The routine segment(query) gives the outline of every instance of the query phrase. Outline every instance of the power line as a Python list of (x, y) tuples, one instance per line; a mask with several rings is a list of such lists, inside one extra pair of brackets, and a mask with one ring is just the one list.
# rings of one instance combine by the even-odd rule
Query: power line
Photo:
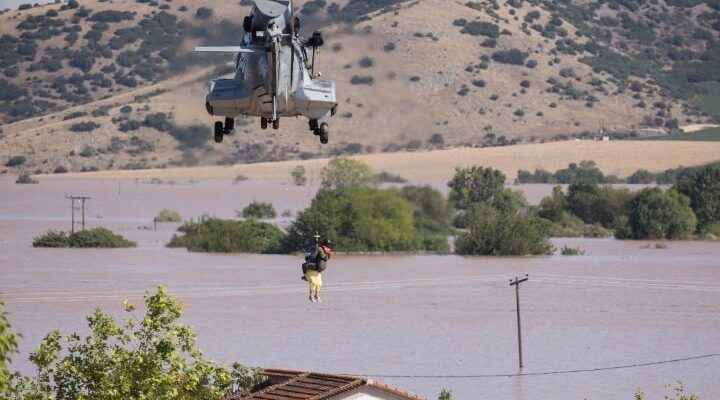
[(626, 369), (668, 364), (710, 358), (720, 356), (720, 353), (712, 353), (702, 355), (651, 362), (630, 364), (615, 366), (578, 369), (537, 372), (496, 374), (480, 374), (458, 375), (409, 375), (387, 374), (339, 374), (337, 375), (359, 376), (363, 376), (381, 378), (402, 378), (425, 379), (461, 379), (484, 378), (501, 378), (510, 377), (533, 376), (558, 375), (591, 372)]

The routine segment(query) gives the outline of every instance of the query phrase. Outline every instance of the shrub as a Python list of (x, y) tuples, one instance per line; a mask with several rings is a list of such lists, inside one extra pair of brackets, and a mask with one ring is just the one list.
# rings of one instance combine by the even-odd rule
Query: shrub
[(655, 176), (649, 171), (645, 169), (639, 169), (627, 178), (627, 183), (634, 184), (649, 184), (655, 182)]
[(497, 62), (506, 64), (517, 65), (523, 65), (529, 54), (516, 49), (511, 49), (506, 51), (497, 51), (492, 54), (492, 59)]
[(118, 248), (135, 247), (136, 243), (128, 240), (120, 236), (105, 228), (100, 227), (95, 229), (79, 231), (70, 234), (62, 231), (50, 231), (45, 234), (33, 239), (33, 247), (54, 247), (77, 248)]
[(155, 113), (146, 115), (143, 121), (143, 126), (150, 127), (162, 132), (166, 132), (170, 129), (172, 125), (166, 113)]
[(367, 85), (372, 86), (374, 83), (374, 78), (371, 76), (364, 76), (354, 75), (351, 79), (351, 84), (356, 85)]
[(433, 133), (428, 140), (429, 144), (437, 147), (441, 147), (445, 144), (443, 135), (439, 133)]
[(30, 174), (26, 173), (21, 173), (18, 177), (15, 182), (17, 184), (39, 184), (38, 180), (34, 179)]
[(182, 217), (179, 212), (167, 209), (162, 209), (158, 213), (154, 219), (154, 221), (159, 222), (178, 222), (182, 221)]
[(690, 177), (681, 180), (675, 185), (675, 189), (681, 193), (689, 197), (691, 206), (697, 218), (698, 230), (702, 231), (707, 227), (713, 224), (720, 222), (720, 168), (716, 167), (710, 167), (702, 170)]
[(686, 239), (696, 228), (696, 218), (690, 207), (690, 201), (688, 197), (672, 189), (664, 192), (659, 188), (643, 189), (633, 200), (630, 205), (629, 220), (629, 234), (619, 235), (621, 239), (629, 238), (638, 239)]
[(468, 34), (473, 36), (477, 36), (481, 35), (497, 39), (500, 35), (500, 33), (498, 25), (488, 22), (474, 20), (466, 23), (461, 30), (462, 33)]
[(68, 169), (66, 167), (62, 166), (57, 166), (53, 171), (54, 174), (68, 173)]
[(360, 59), (359, 64), (361, 67), (365, 68), (369, 68), (374, 66), (374, 61), (371, 57), (367, 57), (367, 56)]
[(583, 255), (586, 253), (578, 247), (568, 247), (566, 244), (561, 250), (561, 255), (566, 256), (574, 256)]
[(91, 146), (87, 145), (85, 145), (82, 149), (79, 154), (82, 157), (92, 157), (98, 154), (95, 148)]
[(445, 251), (449, 250), (447, 237), (451, 230), (450, 222), (452, 214), (452, 210), (445, 198), (439, 191), (429, 186), (405, 186), (398, 192), (401, 196), (411, 203), (413, 210), (413, 217), (415, 228), (416, 244), (417, 248), (433, 251)]
[(251, 253), (278, 253), (284, 237), (283, 232), (274, 225), (252, 219), (243, 221), (225, 220), (208, 217), (204, 217), (199, 220), (184, 223), (178, 230), (183, 236), (174, 235), (167, 247), (186, 247), (189, 251), (198, 252)]
[(26, 161), (26, 157), (21, 155), (17, 155), (19, 156), (14, 156), (9, 159), (4, 166), (9, 167), (15, 167), (23, 165)]
[(213, 14), (214, 13), (213, 9), (212, 9), (205, 7), (201, 7), (197, 9), (195, 16), (199, 19), (206, 19), (210, 18)]
[(272, 219), (278, 216), (274, 207), (271, 203), (253, 201), (247, 206), (242, 210), (241, 214), (243, 218)]
[(299, 165), (292, 170), (291, 174), (293, 181), (296, 186), (305, 186), (307, 183), (307, 179), (305, 166)]
[(201, 147), (211, 138), (211, 131), (209, 127), (205, 125), (198, 125), (182, 126), (170, 125), (170, 134), (185, 147), (196, 148)]
[(365, 187), (354, 187), (339, 191), (321, 190), (313, 200), (309, 208), (298, 213), (296, 221), (288, 231), (288, 238), (285, 248), (289, 251), (303, 250), (312, 243), (312, 237), (316, 232), (335, 241), (337, 251), (393, 251), (412, 250), (415, 245), (415, 232), (411, 205), (394, 191), (376, 189)]
[(473, 208), (468, 214), (465, 219), (468, 231), (460, 234), (455, 241), (456, 253), (464, 255), (495, 255), (499, 256), (518, 255), (541, 255), (550, 253), (553, 249), (549, 241), (549, 224), (541, 219), (533, 216), (517, 212), (505, 212), (486, 205), (480, 205)]
[(384, 183), (406, 183), (407, 179), (403, 178), (402, 176), (393, 174), (385, 171), (375, 175), (375, 179), (377, 182)]
[(22, 88), (11, 83), (4, 79), (0, 79), (0, 100), (9, 101), (13, 101), (21, 97), (26, 94), (26, 91)]
[(74, 124), (70, 126), (69, 130), (75, 132), (91, 132), (99, 127), (100, 127), (100, 125), (92, 121), (84, 121), (86, 122), (82, 122)]
[(608, 229), (622, 230), (627, 224), (627, 217), (634, 195), (628, 189), (615, 189), (611, 187), (600, 187), (596, 184), (580, 183), (576, 183), (569, 186), (566, 198), (567, 204), (567, 210), (574, 214), (584, 222), (589, 224), (593, 224), (597, 223)]

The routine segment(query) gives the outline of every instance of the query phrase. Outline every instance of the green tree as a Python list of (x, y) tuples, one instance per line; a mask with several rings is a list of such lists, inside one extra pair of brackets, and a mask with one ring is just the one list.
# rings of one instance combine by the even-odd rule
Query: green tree
[(501, 172), (488, 167), (473, 166), (464, 168), (457, 168), (455, 175), (448, 185), (451, 190), (449, 196), (450, 203), (456, 208), (462, 210), (470, 208), (472, 204), (482, 203), (493, 204), (499, 195), (500, 197), (504, 190), (505, 175)]
[(483, 204), (474, 206), (469, 212), (466, 218), (467, 230), (458, 236), (455, 244), (457, 253), (464, 255), (497, 255), (501, 256), (516, 255), (538, 255), (547, 254), (554, 249), (549, 241), (549, 233), (550, 224), (542, 219), (516, 211), (516, 212), (502, 211)]
[(594, 183), (574, 183), (569, 186), (566, 199), (568, 212), (569, 211), (587, 224), (599, 224), (608, 229), (620, 230), (626, 227), (630, 203), (634, 197), (633, 193), (626, 189), (617, 189), (607, 186), (601, 187)]
[(444, 388), (443, 388), (439, 394), (438, 396), (438, 400), (451, 400), (453, 399), (452, 390), (448, 390)]
[(89, 332), (88, 337), (75, 333), (63, 337), (57, 329), (49, 333), (30, 357), (38, 372), (22, 390), (18, 399), (24, 400), (57, 399), (166, 399), (170, 400), (219, 399), (242, 388), (247, 388), (260, 381), (257, 372), (236, 363), (231, 367), (204, 358), (196, 345), (196, 335), (192, 328), (179, 322), (183, 305), (167, 294), (161, 285), (155, 293), (146, 293), (145, 298), (146, 311), (144, 315), (136, 315), (134, 306), (126, 301), (124, 305), (126, 316), (121, 324), (110, 315), (99, 309), (87, 317)]
[(716, 167), (711, 167), (705, 169), (690, 177), (680, 181), (675, 185), (675, 189), (681, 193), (689, 197), (691, 206), (697, 218), (698, 230), (702, 231), (715, 223), (720, 222), (720, 168)]
[(341, 191), (346, 190), (350, 190), (361, 187), (374, 187), (376, 183), (373, 172), (369, 166), (359, 161), (345, 157), (339, 157), (331, 160), (326, 167), (324, 167), (321, 173), (322, 182), (321, 183), (322, 190)]
[(414, 224), (412, 207), (408, 201), (398, 195), (395, 191), (360, 187), (350, 190), (334, 191), (320, 190), (309, 208), (298, 213), (296, 221), (288, 231), (287, 251), (303, 250), (312, 243), (312, 237), (316, 232), (335, 241), (337, 251), (388, 251), (411, 250), (414, 246)]
[(241, 211), (242, 218), (270, 219), (277, 217), (277, 212), (272, 204), (267, 202), (263, 202), (253, 201)]
[(643, 189), (633, 200), (630, 205), (629, 219), (630, 235), (619, 235), (619, 238), (648, 239), (685, 239), (696, 229), (696, 218), (690, 206), (690, 200), (684, 195), (672, 189), (664, 192), (659, 188)]
[(298, 165), (292, 170), (291, 174), (293, 181), (296, 186), (305, 186), (307, 182), (306, 170), (304, 166), (300, 165)]

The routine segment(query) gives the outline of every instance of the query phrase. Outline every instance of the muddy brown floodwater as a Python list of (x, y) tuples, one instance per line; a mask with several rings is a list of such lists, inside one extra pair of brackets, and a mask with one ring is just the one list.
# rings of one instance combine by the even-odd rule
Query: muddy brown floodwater
[[(22, 332), (21, 354), (14, 358), (14, 367), (29, 374), (33, 370), (26, 357), (50, 329), (86, 332), (84, 317), (97, 306), (118, 316), (125, 297), (140, 303), (144, 292), (162, 284), (186, 305), (183, 321), (195, 327), (204, 354), (218, 361), (237, 361), (253, 366), (289, 368), (366, 375), (434, 399), (442, 388), (452, 389), (457, 399), (631, 399), (636, 389), (641, 386), (650, 399), (661, 399), (667, 385), (679, 380), (702, 400), (720, 399), (720, 356), (618, 369), (535, 375), (555, 371), (585, 370), (655, 362), (720, 353), (720, 244), (709, 242), (669, 242), (666, 248), (655, 248), (655, 242), (572, 239), (555, 239), (556, 245), (580, 246), (587, 255), (574, 257), (484, 258), (426, 255), (404, 256), (335, 256), (326, 273), (322, 304), (308, 303), (296, 256), (210, 255), (163, 248), (178, 224), (162, 224), (157, 231), (142, 229), (162, 207), (178, 210), (187, 218), (210, 214), (228, 217), (254, 199), (274, 202), (277, 209), (297, 211), (308, 205), (314, 190), (275, 182), (215, 180), (153, 184), (132, 181), (52, 180), (35, 185), (14, 185), (10, 179), (0, 179), (0, 287), (14, 330)], [(32, 249), (31, 238), (51, 228), (68, 229), (69, 207), (65, 194), (88, 194), (87, 226), (106, 226), (139, 243), (139, 248), (115, 250)], [(514, 290), (508, 286), (508, 278), (527, 273), (531, 278), (521, 289), (525, 376), (510, 376), (518, 372)]]

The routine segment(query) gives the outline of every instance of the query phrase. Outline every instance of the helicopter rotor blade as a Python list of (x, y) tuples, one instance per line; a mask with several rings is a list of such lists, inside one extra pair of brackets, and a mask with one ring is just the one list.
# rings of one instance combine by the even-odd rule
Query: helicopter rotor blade
[(244, 46), (199, 46), (194, 48), (194, 51), (199, 52), (212, 52), (235, 53), (264, 53), (267, 51), (262, 47), (256, 46), (252, 47)]

